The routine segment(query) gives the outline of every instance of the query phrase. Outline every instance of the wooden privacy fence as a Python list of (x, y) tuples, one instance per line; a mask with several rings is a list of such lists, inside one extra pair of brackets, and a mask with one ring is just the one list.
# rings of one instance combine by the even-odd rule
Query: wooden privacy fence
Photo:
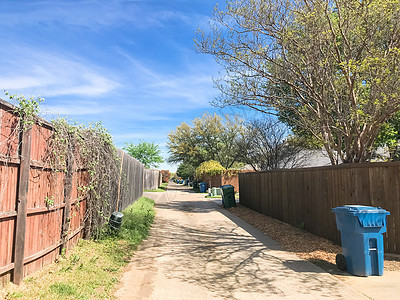
[[(87, 171), (81, 167), (75, 166), (74, 159), (70, 157), (66, 159), (67, 171), (63, 172), (48, 164), (54, 130), (51, 124), (41, 119), (40, 125), (36, 124), (28, 131), (21, 131), (19, 125), (19, 116), (14, 113), (15, 107), (0, 99), (0, 286), (11, 280), (19, 284), (23, 277), (54, 261), (63, 249), (67, 250), (76, 244), (82, 233), (87, 204), (87, 200), (80, 187), (84, 186), (88, 181)], [(119, 157), (123, 157), (122, 166), (122, 185), (118, 196), (121, 210), (125, 208), (142, 196), (144, 166), (137, 161), (119, 150)], [(117, 201), (117, 195), (113, 196), (110, 210), (115, 208)]]
[(261, 172), (243, 173), (239, 175), (240, 195), (240, 204), (266, 215), (296, 226), (304, 226), (307, 231), (340, 244), (340, 236), (336, 227), (335, 216), (331, 209), (340, 205), (351, 204), (381, 207), (391, 212), (387, 219), (387, 232), (384, 237), (385, 252), (400, 254), (400, 163), (395, 163), (377, 163), (355, 164), (326, 167), (300, 169), (280, 170)]
[(145, 169), (144, 171), (144, 175), (143, 179), (144, 183), (144, 190), (154, 190), (161, 186), (162, 182), (162, 175), (160, 171), (158, 170), (149, 169)]
[(87, 176), (85, 170), (75, 170), (71, 172), (63, 172), (55, 170), (46, 162), (49, 155), (49, 144), (53, 135), (52, 125), (44, 121), (40, 125), (36, 124), (29, 131), (22, 131), (19, 127), (19, 118), (14, 112), (14, 107), (1, 100), (0, 105), (1, 124), (0, 131), (0, 278), (2, 282), (12, 279), (17, 284), (28, 274), (55, 260), (62, 248), (68, 249), (76, 243), (82, 232), (82, 222), (87, 200), (81, 197), (77, 187), (85, 183)]
[(144, 188), (144, 184), (143, 180), (144, 176), (144, 165), (121, 150), (117, 148), (117, 154), (120, 159), (121, 157), (122, 169), (121, 183), (119, 205), (118, 209), (119, 211), (123, 210), (134, 202), (141, 197), (142, 197)]
[(215, 175), (213, 176), (205, 175), (202, 181), (207, 183), (207, 187), (219, 187), (223, 185), (230, 185), (234, 186), (236, 192), (239, 191), (239, 173), (241, 173), (252, 172), (247, 170), (242, 170), (231, 173), (229, 169), (222, 174)]

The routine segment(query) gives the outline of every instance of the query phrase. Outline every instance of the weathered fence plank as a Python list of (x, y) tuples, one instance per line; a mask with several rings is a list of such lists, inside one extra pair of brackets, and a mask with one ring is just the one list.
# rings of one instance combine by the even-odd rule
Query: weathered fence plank
[(67, 168), (65, 176), (64, 191), (64, 201), (65, 207), (63, 213), (63, 218), (61, 236), (62, 244), (60, 250), (62, 252), (67, 248), (68, 238), (68, 234), (70, 222), (71, 211), (72, 193), (73, 177), (75, 168), (74, 157), (72, 154), (73, 145), (68, 145), (69, 149), (68, 153), (68, 157), (66, 159), (66, 164)]
[(27, 209), (29, 182), (30, 163), (31, 155), (31, 128), (22, 132), (21, 146), (19, 180), (17, 211), (14, 254), (14, 268), (13, 279), (15, 284), (20, 284), (24, 276), (24, 261), (25, 243), (25, 239), (27, 216)]

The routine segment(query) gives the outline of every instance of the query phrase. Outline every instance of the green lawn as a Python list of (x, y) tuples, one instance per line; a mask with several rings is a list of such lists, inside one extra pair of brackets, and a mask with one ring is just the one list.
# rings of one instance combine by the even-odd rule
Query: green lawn
[(99, 240), (81, 240), (68, 255), (68, 257), (60, 258), (58, 262), (48, 266), (25, 278), (20, 287), (10, 284), (5, 287), (6, 299), (112, 299), (115, 288), (122, 274), (123, 268), (128, 263), (136, 248), (147, 236), (155, 215), (153, 200), (143, 197), (123, 211), (124, 216), (121, 228), (118, 233), (108, 234)]

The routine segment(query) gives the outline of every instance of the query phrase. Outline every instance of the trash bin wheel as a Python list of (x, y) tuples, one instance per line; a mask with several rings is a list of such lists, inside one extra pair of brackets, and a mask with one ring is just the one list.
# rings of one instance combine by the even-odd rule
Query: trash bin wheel
[(344, 271), (348, 270), (347, 269), (347, 266), (345, 258), (343, 254), (337, 254), (336, 257), (336, 264), (339, 270)]

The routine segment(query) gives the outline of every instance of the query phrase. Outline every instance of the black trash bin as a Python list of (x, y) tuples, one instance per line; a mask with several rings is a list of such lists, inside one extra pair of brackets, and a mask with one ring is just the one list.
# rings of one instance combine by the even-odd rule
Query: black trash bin
[(123, 215), (121, 212), (113, 212), (109, 220), (109, 224), (110, 228), (114, 230), (118, 230), (120, 228), (122, 223)]

